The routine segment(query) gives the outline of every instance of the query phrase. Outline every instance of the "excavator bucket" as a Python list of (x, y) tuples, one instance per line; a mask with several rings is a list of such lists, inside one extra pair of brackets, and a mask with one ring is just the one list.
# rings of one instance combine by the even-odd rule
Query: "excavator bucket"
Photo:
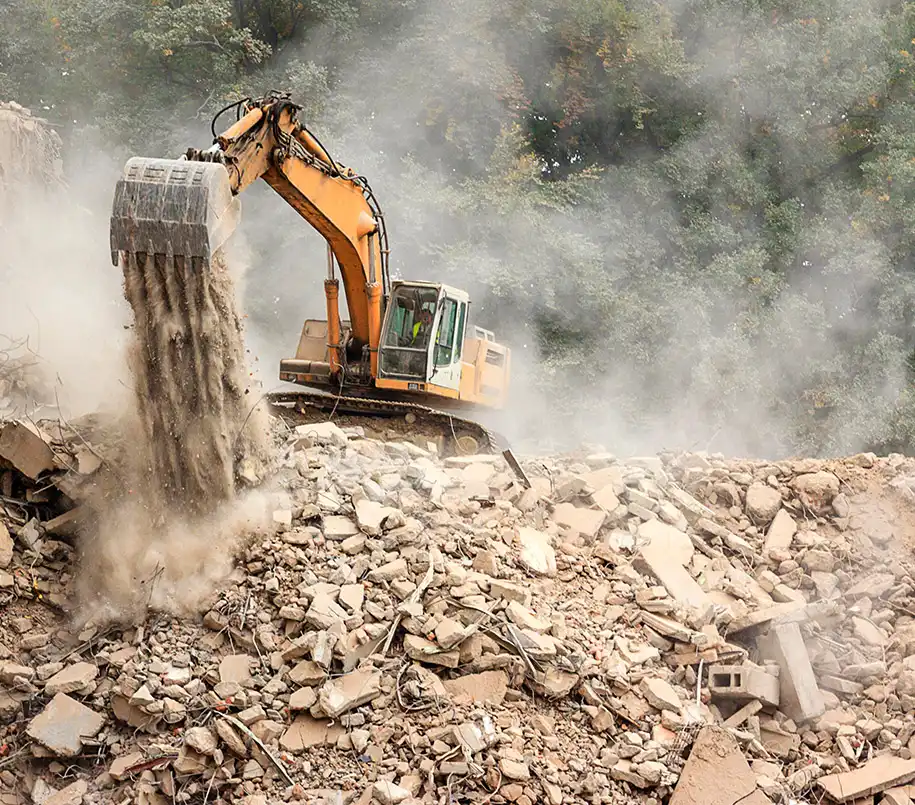
[(232, 193), (228, 171), (221, 163), (143, 158), (129, 159), (116, 186), (110, 224), (110, 243), (113, 264), (117, 265), (119, 252), (173, 255), (210, 259), (234, 231), (240, 216), (240, 203)]

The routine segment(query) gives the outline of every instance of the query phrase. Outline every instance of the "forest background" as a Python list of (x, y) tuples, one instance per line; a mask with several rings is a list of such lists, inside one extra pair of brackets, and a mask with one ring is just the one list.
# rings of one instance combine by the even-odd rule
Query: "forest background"
[[(15, 100), (48, 119), (62, 136), (70, 194), (88, 212), (104, 259), (108, 204), (119, 166), (129, 155), (173, 156), (210, 143), (209, 120), (228, 101), (287, 89), (336, 159), (369, 177), (386, 213), (396, 276), (446, 281), (472, 292), (476, 320), (514, 348), (515, 404), (504, 427), (514, 437), (542, 447), (567, 446), (584, 439), (621, 452), (686, 447), (769, 457), (913, 449), (915, 431), (915, 3), (874, 0), (626, 0), (4, 0), (0, 5), (0, 99)], [(243, 234), (248, 260), (243, 305), (269, 387), (280, 353), (292, 353), (303, 318), (321, 315), (322, 241), (265, 189), (246, 194)]]

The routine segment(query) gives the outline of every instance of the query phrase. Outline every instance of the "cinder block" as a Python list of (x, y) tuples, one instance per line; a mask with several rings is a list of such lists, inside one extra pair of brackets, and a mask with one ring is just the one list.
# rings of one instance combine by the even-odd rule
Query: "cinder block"
[(709, 688), (713, 697), (742, 701), (758, 700), (765, 705), (778, 706), (780, 701), (779, 682), (778, 678), (750, 664), (739, 665), (714, 665), (709, 670)]

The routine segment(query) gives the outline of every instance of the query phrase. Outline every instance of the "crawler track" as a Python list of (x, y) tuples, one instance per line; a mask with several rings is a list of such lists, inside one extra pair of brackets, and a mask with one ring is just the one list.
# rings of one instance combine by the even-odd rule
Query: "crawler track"
[(406, 419), (411, 415), (416, 418), (411, 422), (421, 431), (435, 431), (444, 438), (445, 455), (468, 455), (476, 453), (501, 453), (524, 486), (530, 486), (529, 480), (503, 437), (471, 420), (415, 403), (313, 393), (306, 391), (271, 392), (265, 396), (270, 404), (300, 410), (304, 408), (338, 414), (345, 414), (363, 417), (391, 418), (400, 417)]

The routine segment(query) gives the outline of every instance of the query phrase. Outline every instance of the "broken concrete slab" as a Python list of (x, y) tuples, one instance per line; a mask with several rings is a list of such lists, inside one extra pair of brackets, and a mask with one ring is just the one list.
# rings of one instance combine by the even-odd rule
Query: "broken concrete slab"
[(334, 541), (341, 541), (360, 533), (358, 526), (351, 518), (340, 515), (325, 515), (322, 522), (324, 535), (326, 539)]
[(98, 677), (98, 669), (95, 664), (84, 662), (78, 662), (62, 670), (46, 681), (44, 690), (46, 694), (51, 695), (58, 693), (70, 693), (82, 690), (92, 683)]
[(478, 703), (496, 706), (501, 705), (507, 693), (508, 685), (507, 675), (502, 671), (492, 670), (444, 681), (444, 688), (457, 705)]
[(330, 721), (316, 719), (306, 715), (298, 715), (279, 739), (279, 744), (282, 749), (289, 752), (296, 753), (309, 748), (335, 742), (335, 738), (331, 740), (333, 734), (343, 734), (343, 728), (339, 726), (332, 727)]
[(103, 716), (63, 693), (58, 693), (46, 706), (43, 711), (30, 722), (26, 731), (29, 736), (58, 756), (71, 757), (80, 753), (82, 746), (82, 739), (95, 737), (101, 729), (105, 720)]
[(326, 682), (320, 690), (318, 700), (323, 711), (331, 718), (335, 718), (352, 709), (368, 702), (380, 695), (381, 674), (377, 672), (363, 671), (354, 671)]
[(799, 625), (795, 623), (774, 624), (767, 634), (761, 637), (757, 644), (763, 658), (774, 660), (779, 666), (780, 709), (790, 718), (799, 723), (820, 716), (825, 710), (825, 704), (817, 683)]
[(915, 780), (915, 759), (907, 760), (890, 755), (880, 755), (854, 770), (847, 772), (827, 775), (818, 779), (816, 785), (835, 802), (840, 803), (851, 802)]
[(595, 538), (606, 518), (606, 512), (599, 509), (590, 509), (577, 507), (569, 502), (557, 504), (552, 513), (552, 519), (559, 525), (570, 529), (590, 539)]
[(718, 727), (705, 727), (699, 732), (670, 801), (670, 805), (736, 805), (739, 801), (743, 805), (757, 792), (756, 779), (736, 740), (728, 730)]
[(23, 475), (32, 480), (37, 480), (42, 473), (56, 469), (53, 452), (35, 427), (28, 423), (13, 421), (0, 425), (0, 459), (4, 459)]

